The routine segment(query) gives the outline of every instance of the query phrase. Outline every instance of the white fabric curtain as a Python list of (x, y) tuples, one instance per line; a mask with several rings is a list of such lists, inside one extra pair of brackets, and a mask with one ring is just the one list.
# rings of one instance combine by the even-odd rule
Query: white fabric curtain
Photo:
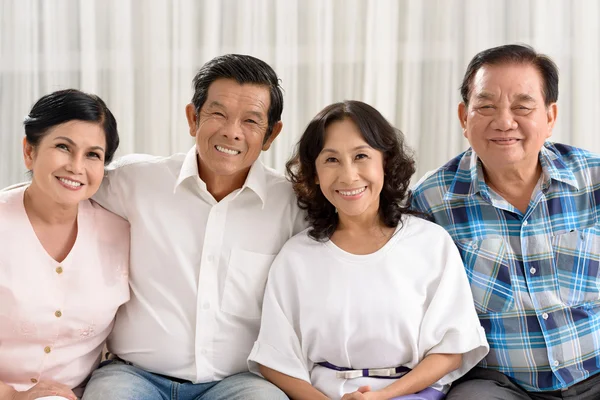
[(271, 64), (280, 76), (285, 90), (284, 131), (263, 158), (265, 163), (281, 171), (304, 127), (317, 112), (331, 102), (354, 98), (372, 104), (405, 134), (419, 161), (416, 179), (429, 170), (437, 167), (467, 147), (456, 117), (456, 106), (460, 99), (458, 89), (468, 61), (481, 49), (508, 43), (526, 43), (553, 57), (561, 71), (558, 122), (552, 139), (600, 152), (600, 134), (595, 130), (600, 107), (600, 3), (594, 0), (206, 0), (0, 0), (0, 188), (25, 179), (21, 150), (22, 120), (39, 96), (58, 89), (72, 87), (101, 95), (117, 118), (122, 142), (118, 154), (137, 152), (164, 155), (187, 150), (193, 143), (188, 133), (184, 110), (192, 95), (191, 81), (199, 66), (215, 56), (231, 52), (251, 54)]

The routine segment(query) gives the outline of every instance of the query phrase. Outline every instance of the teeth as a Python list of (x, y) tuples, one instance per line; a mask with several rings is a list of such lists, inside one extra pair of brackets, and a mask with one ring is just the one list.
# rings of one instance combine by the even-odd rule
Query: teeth
[(217, 145), (216, 148), (219, 151), (227, 154), (236, 155), (240, 153), (239, 151), (234, 150), (230, 150), (228, 149)]
[(363, 188), (350, 191), (343, 191), (339, 190), (338, 192), (343, 195), (346, 196), (353, 196), (361, 193), (365, 191), (367, 187), (363, 187)]
[(80, 187), (82, 184), (78, 182), (73, 181), (63, 178), (58, 178), (59, 180), (65, 184), (74, 188)]

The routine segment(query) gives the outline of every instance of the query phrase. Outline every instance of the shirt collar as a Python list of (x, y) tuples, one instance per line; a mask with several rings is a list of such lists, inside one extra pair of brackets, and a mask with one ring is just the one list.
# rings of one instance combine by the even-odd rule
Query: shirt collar
[[(253, 163), (250, 169), (248, 175), (244, 184), (234, 197), (236, 197), (247, 188), (253, 191), (261, 200), (263, 209), (267, 200), (267, 180), (266, 167), (258, 160)], [(177, 180), (174, 187), (174, 193), (180, 184), (189, 178), (196, 177), (203, 190), (207, 190), (205, 182), (200, 179), (197, 161), (197, 157), (196, 146), (189, 150), (185, 157)]]
[[(443, 199), (447, 201), (469, 197), (481, 192), (483, 197), (489, 196), (481, 162), (476, 153), (470, 147), (463, 155), (459, 162), (455, 176), (447, 192)], [(579, 186), (572, 171), (557, 154), (552, 151), (549, 143), (545, 143), (540, 152), (539, 159), (542, 169), (543, 181), (541, 187), (544, 190), (548, 189), (552, 180), (561, 181), (579, 190)]]
[(177, 188), (182, 182), (191, 177), (199, 177), (198, 165), (197, 164), (196, 148), (194, 145), (187, 153), (185, 157), (177, 180), (174, 187), (174, 193), (177, 189)]

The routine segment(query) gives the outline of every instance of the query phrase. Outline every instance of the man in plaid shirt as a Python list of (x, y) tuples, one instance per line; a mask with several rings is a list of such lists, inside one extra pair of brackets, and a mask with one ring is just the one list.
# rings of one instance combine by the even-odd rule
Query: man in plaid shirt
[(600, 399), (600, 223), (600, 157), (578, 148), (545, 141), (551, 136), (557, 115), (558, 71), (553, 61), (527, 46), (507, 45), (482, 51), (471, 60), (461, 86), (462, 102), (457, 109), (463, 132), (472, 147), (422, 179), (414, 188), (413, 207), (432, 216), (434, 221), (447, 229), (461, 252), (480, 319), (490, 345), (489, 355), (475, 368), (455, 384), (447, 400), (494, 399)]

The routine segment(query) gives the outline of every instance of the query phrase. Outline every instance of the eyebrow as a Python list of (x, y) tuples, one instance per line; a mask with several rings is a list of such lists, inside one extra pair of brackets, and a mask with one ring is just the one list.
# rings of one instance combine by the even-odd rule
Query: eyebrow
[[(54, 139), (55, 141), (60, 139), (66, 141), (73, 146), (78, 147), (76, 143), (71, 139), (67, 137), (59, 136)], [(93, 146), (89, 149), (92, 150), (101, 150), (99, 151), (105, 152), (105, 149), (100, 146)]]
[[(475, 95), (477, 101), (478, 100), (491, 100), (495, 99), (495, 95), (489, 92), (482, 92)], [(535, 100), (531, 95), (523, 93), (515, 95), (515, 100), (520, 101), (526, 101), (535, 102)]]
[[(221, 103), (215, 100), (209, 104), (207, 108), (210, 108), (215, 107), (226, 111), (226, 107)], [(264, 120), (264, 116), (260, 112), (251, 110), (252, 111), (247, 111), (247, 113), (262, 121)]]
[[(360, 145), (362, 146), (358, 146), (352, 149), (352, 151), (354, 151), (366, 149), (372, 149), (372, 147), (368, 145)], [(339, 152), (337, 150), (329, 148), (325, 148), (320, 152), (323, 153), (330, 153), (339, 154)]]

